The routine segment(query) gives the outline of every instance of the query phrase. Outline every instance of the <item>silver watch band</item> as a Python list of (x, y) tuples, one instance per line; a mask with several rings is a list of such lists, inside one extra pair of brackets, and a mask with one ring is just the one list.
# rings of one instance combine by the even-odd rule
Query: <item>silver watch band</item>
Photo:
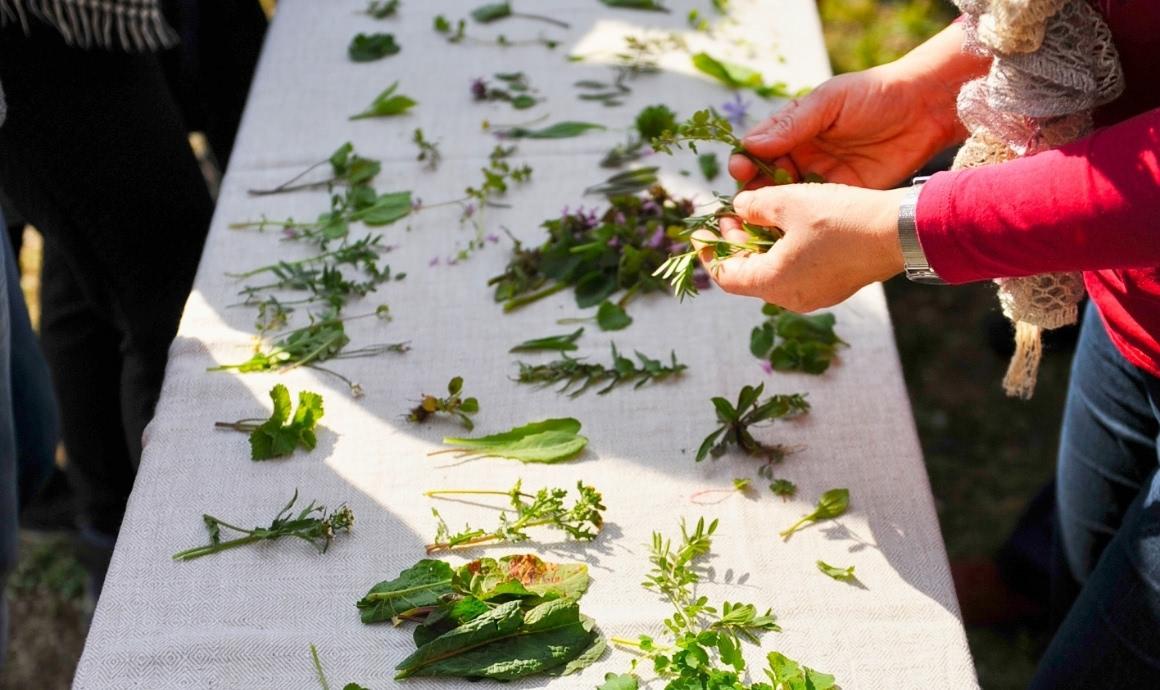
[(898, 224), (898, 235), (903, 256), (906, 277), (911, 281), (924, 284), (946, 284), (932, 268), (927, 260), (918, 236), (915, 217), (918, 197), (922, 187), (930, 176), (914, 178), (912, 185), (903, 198), (899, 209)]

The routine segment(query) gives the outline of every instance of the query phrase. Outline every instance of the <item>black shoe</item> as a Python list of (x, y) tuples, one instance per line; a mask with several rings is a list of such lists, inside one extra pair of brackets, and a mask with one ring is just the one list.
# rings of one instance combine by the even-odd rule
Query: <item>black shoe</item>
[(72, 533), (76, 531), (73, 495), (65, 474), (59, 468), (55, 468), (47, 481), (22, 510), (20, 516), (20, 525), (23, 530), (35, 533)]

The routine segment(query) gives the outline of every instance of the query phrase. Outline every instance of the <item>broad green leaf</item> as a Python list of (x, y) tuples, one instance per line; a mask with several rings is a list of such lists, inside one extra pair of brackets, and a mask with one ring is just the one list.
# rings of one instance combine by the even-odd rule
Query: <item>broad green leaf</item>
[(519, 601), (512, 601), (500, 605), (487, 613), (451, 630), (418, 649), (396, 666), (396, 680), (416, 675), (461, 675), (457, 673), (439, 674), (439, 669), (446, 668), (446, 663), (459, 655), (476, 651), (492, 642), (512, 635), (525, 622)]
[(512, 581), (520, 583), (528, 592), (543, 597), (553, 594), (577, 600), (586, 592), (590, 581), (587, 566), (583, 564), (546, 562), (531, 553), (504, 557), (498, 560), (487, 558), (474, 561), (462, 567), (480, 578), (479, 585), (484, 593), (492, 591), (501, 583)]
[(596, 306), (613, 294), (619, 289), (616, 275), (602, 270), (597, 270), (589, 273), (580, 278), (576, 283), (574, 292), (577, 306), (581, 308), (586, 308)]
[(601, 2), (607, 6), (617, 8), (644, 10), (664, 12), (669, 12), (668, 8), (664, 6), (661, 0), (601, 0)]
[(750, 351), (755, 357), (764, 358), (768, 356), (774, 344), (775, 334), (773, 325), (766, 323), (756, 327), (751, 332), (750, 345)]
[(321, 395), (307, 391), (300, 391), (298, 407), (292, 418), (289, 392), (284, 385), (278, 384), (269, 392), (274, 404), (274, 410), (270, 418), (252, 431), (249, 438), (251, 450), (251, 459), (257, 461), (290, 455), (299, 446), (309, 450), (315, 448), (317, 441), (314, 429), (324, 413)]
[(722, 428), (717, 430), (705, 438), (698, 450), (696, 457), (696, 462), (700, 462), (709, 455), (720, 436), (726, 431)]
[(614, 331), (621, 330), (632, 324), (633, 320), (624, 309), (617, 304), (606, 300), (602, 303), (598, 309), (596, 317), (599, 327), (604, 331)]
[(574, 121), (562, 121), (540, 129), (530, 129), (518, 127), (507, 130), (502, 133), (505, 138), (518, 139), (558, 139), (575, 137), (592, 130), (602, 130), (606, 129), (602, 124)]
[(658, 167), (646, 167), (625, 171), (612, 176), (602, 183), (589, 187), (584, 191), (584, 195), (593, 194), (602, 194), (609, 197), (634, 195), (653, 186), (658, 182)]
[(692, 64), (701, 72), (714, 78), (727, 87), (734, 89), (754, 89), (761, 88), (764, 84), (761, 73), (745, 66), (720, 60), (703, 51), (692, 56)]
[(639, 686), (639, 680), (634, 674), (617, 674), (609, 672), (605, 674), (604, 681), (596, 690), (638, 690)]
[(856, 579), (854, 571), (856, 567), (852, 566), (842, 568), (830, 565), (819, 559), (816, 564), (820, 571), (830, 577), (836, 580), (849, 582)]
[(365, 34), (360, 32), (352, 40), (348, 48), (348, 54), (351, 60), (357, 62), (371, 62), (397, 53), (401, 50), (392, 34), (382, 33)]
[(768, 666), (765, 672), (777, 690), (831, 690), (836, 687), (835, 678), (831, 675), (822, 673), (802, 665), (778, 652), (772, 652), (767, 655)]
[(579, 348), (575, 343), (585, 331), (581, 328), (570, 334), (539, 338), (525, 341), (511, 348), (510, 352), (548, 351), (573, 351)]
[(407, 96), (395, 93), (399, 82), (395, 82), (376, 97), (367, 109), (360, 113), (350, 116), (350, 120), (362, 119), (374, 117), (387, 117), (403, 114), (418, 103)]
[(437, 605), (444, 597), (453, 593), (451, 585), (453, 570), (445, 561), (431, 559), (424, 559), (399, 574), (396, 578), (376, 584), (356, 605), (359, 609), (362, 622), (369, 623), (388, 621), (414, 609)]
[(481, 23), (488, 23), (511, 16), (512, 14), (512, 9), (509, 2), (503, 2), (499, 3), (493, 3), (484, 5), (472, 10), (471, 15), (474, 20)]
[(402, 192), (386, 193), (377, 197), (373, 205), (358, 211), (351, 215), (352, 219), (361, 221), (371, 226), (381, 226), (395, 222), (409, 215), (412, 210), (411, 192), (407, 191)]
[(704, 177), (707, 181), (712, 181), (720, 174), (720, 167), (716, 153), (709, 152), (699, 155), (697, 160), (700, 169)]
[(587, 438), (578, 434), (581, 427), (580, 422), (571, 417), (545, 420), (515, 428), (507, 432), (476, 438), (460, 438), (450, 437), (442, 439), (445, 444), (477, 452), (468, 454), (486, 457), (501, 457), (527, 462), (553, 463), (568, 459), (579, 453), (587, 445)]

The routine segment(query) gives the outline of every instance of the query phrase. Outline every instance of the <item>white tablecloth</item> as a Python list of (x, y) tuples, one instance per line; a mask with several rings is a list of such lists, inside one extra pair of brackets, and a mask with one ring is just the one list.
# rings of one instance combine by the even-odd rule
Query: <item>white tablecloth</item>
[[(334, 364), (367, 390), (357, 401), (334, 378), (306, 369), (275, 376), (206, 372), (208, 366), (247, 359), (253, 342), (253, 310), (232, 307), (240, 284), (224, 274), (307, 255), (308, 247), (279, 241), (276, 234), (229, 230), (228, 223), (266, 215), (311, 218), (327, 206), (324, 191), (252, 199), (245, 189), (277, 184), (350, 139), (360, 153), (383, 160), (378, 190), (410, 189), (429, 203), (454, 197), (477, 179), (495, 140), (480, 130), (480, 121), (519, 122), (540, 115), (605, 123), (610, 131), (573, 139), (521, 142), (516, 158), (534, 166), (533, 182), (508, 194), (512, 209), (489, 209), (487, 223), (532, 243), (541, 241), (540, 222), (565, 207), (600, 202), (579, 192), (608, 175), (596, 163), (642, 105), (664, 102), (683, 114), (730, 98), (722, 88), (694, 74), (682, 52), (665, 57), (665, 74), (640, 78), (627, 105), (614, 109), (577, 99), (573, 81), (611, 77), (599, 56), (618, 46), (623, 31), (676, 30), (691, 44), (751, 64), (794, 88), (815, 84), (829, 75), (816, 13), (810, 0), (733, 0), (740, 21), (711, 37), (687, 31), (684, 14), (693, 5), (712, 18), (709, 2), (671, 2), (672, 14), (609, 10), (595, 0), (514, 3), (571, 22), (570, 32), (520, 19), (468, 30), (476, 35), (561, 36), (561, 48), (449, 45), (430, 29), (435, 12), (462, 17), (478, 2), (402, 2), (400, 18), (378, 22), (361, 13), (364, 0), (282, 0), (272, 25), (196, 282), (182, 322), (114, 558), (76, 679), (76, 688), (317, 688), (307, 648), (316, 643), (334, 685), (354, 681), (376, 689), (396, 687), (392, 668), (412, 647), (409, 631), (360, 624), (354, 603), (370, 586), (418, 560), (435, 529), (425, 489), (467, 487), (506, 489), (520, 477), (528, 488), (592, 483), (606, 496), (608, 527), (591, 546), (561, 542), (553, 532), (536, 534), (544, 543), (488, 550), (495, 555), (533, 549), (547, 558), (583, 560), (595, 578), (581, 606), (609, 636), (663, 635), (664, 603), (641, 587), (652, 530), (676, 533), (680, 517), (720, 517), (707, 595), (773, 607), (785, 629), (748, 651), (755, 664), (774, 648), (837, 676), (844, 688), (977, 688), (881, 289), (871, 285), (837, 309), (839, 334), (852, 345), (824, 377), (763, 373), (748, 351), (748, 331), (760, 321), (759, 304), (710, 290), (689, 304), (656, 295), (634, 301), (630, 329), (607, 335), (590, 326), (579, 353), (606, 360), (609, 341), (658, 357), (674, 349), (689, 371), (678, 381), (574, 399), (513, 383), (514, 359), (506, 350), (523, 339), (567, 331), (555, 319), (580, 315), (569, 292), (505, 316), (484, 281), (502, 270), (510, 253), (506, 238), (458, 266), (428, 266), (470, 238), (454, 208), (427, 211), (384, 230), (397, 249), (386, 258), (407, 276), (346, 309), (352, 315), (389, 302), (394, 321), (351, 323), (354, 345), (410, 340), (412, 352)], [(690, 495), (755, 473), (756, 463), (737, 454), (695, 465), (692, 454), (715, 423), (709, 399), (764, 380), (769, 392), (807, 392), (814, 411), (807, 418), (762, 430), (762, 438), (802, 447), (779, 470), (799, 485), (798, 498), (783, 503), (762, 487), (759, 500), (736, 496), (710, 507), (693, 504)], [(485, 433), (552, 416), (577, 416), (592, 442), (579, 461), (550, 467), (484, 459), (460, 465), (426, 456), (456, 425), (412, 426), (402, 417), (422, 392), (439, 392), (456, 373), (482, 404), (476, 427)], [(304, 499), (352, 506), (357, 526), (321, 556), (301, 542), (277, 542), (177, 564), (171, 554), (206, 541), (203, 511), (243, 525), (265, 524), (297, 486)], [(212, 429), (212, 422), (264, 415), (273, 383), (323, 392), (327, 407), (318, 449), (282, 461), (251, 463), (245, 435)], [(547, 101), (531, 111), (470, 101), (469, 79), (522, 69)], [(838, 522), (810, 528), (783, 544), (775, 533), (809, 510), (820, 492), (839, 485), (851, 489), (852, 510)], [(393, 81), (420, 104), (405, 117), (351, 122), (347, 118)], [(345, 56), (349, 38), (359, 31), (393, 31), (403, 52), (379, 62), (354, 65)], [(593, 688), (608, 670), (627, 671), (630, 655), (614, 651), (577, 677), (523, 680), (517, 687)], [(709, 190), (690, 156), (661, 160), (670, 187), (707, 199)], [(445, 161), (435, 173), (424, 171), (409, 140), (416, 125), (441, 143)], [(440, 504), (451, 524), (486, 523), (495, 515), (476, 506)], [(856, 567), (863, 589), (830, 580), (814, 568), (816, 560)], [(411, 680), (408, 687), (450, 687), (459, 682)], [(748, 95), (757, 116), (772, 107)], [(586, 62), (568, 63), (567, 54), (588, 54)]]

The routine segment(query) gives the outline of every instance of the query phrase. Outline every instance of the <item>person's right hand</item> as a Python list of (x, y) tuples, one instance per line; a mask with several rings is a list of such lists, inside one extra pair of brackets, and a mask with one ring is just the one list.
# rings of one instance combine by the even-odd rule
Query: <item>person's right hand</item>
[[(901, 60), (860, 72), (841, 75), (824, 82), (811, 93), (792, 102), (750, 131), (741, 142), (748, 153), (776, 167), (785, 169), (798, 181), (807, 173), (819, 174), (828, 182), (879, 189), (890, 188), (913, 173), (938, 152), (966, 137), (956, 117), (955, 99), (959, 85), (986, 67), (977, 58), (961, 56), (961, 38), (955, 38), (959, 29), (953, 26)], [(729, 173), (749, 189), (769, 184), (745, 155), (734, 154), (729, 161)]]

